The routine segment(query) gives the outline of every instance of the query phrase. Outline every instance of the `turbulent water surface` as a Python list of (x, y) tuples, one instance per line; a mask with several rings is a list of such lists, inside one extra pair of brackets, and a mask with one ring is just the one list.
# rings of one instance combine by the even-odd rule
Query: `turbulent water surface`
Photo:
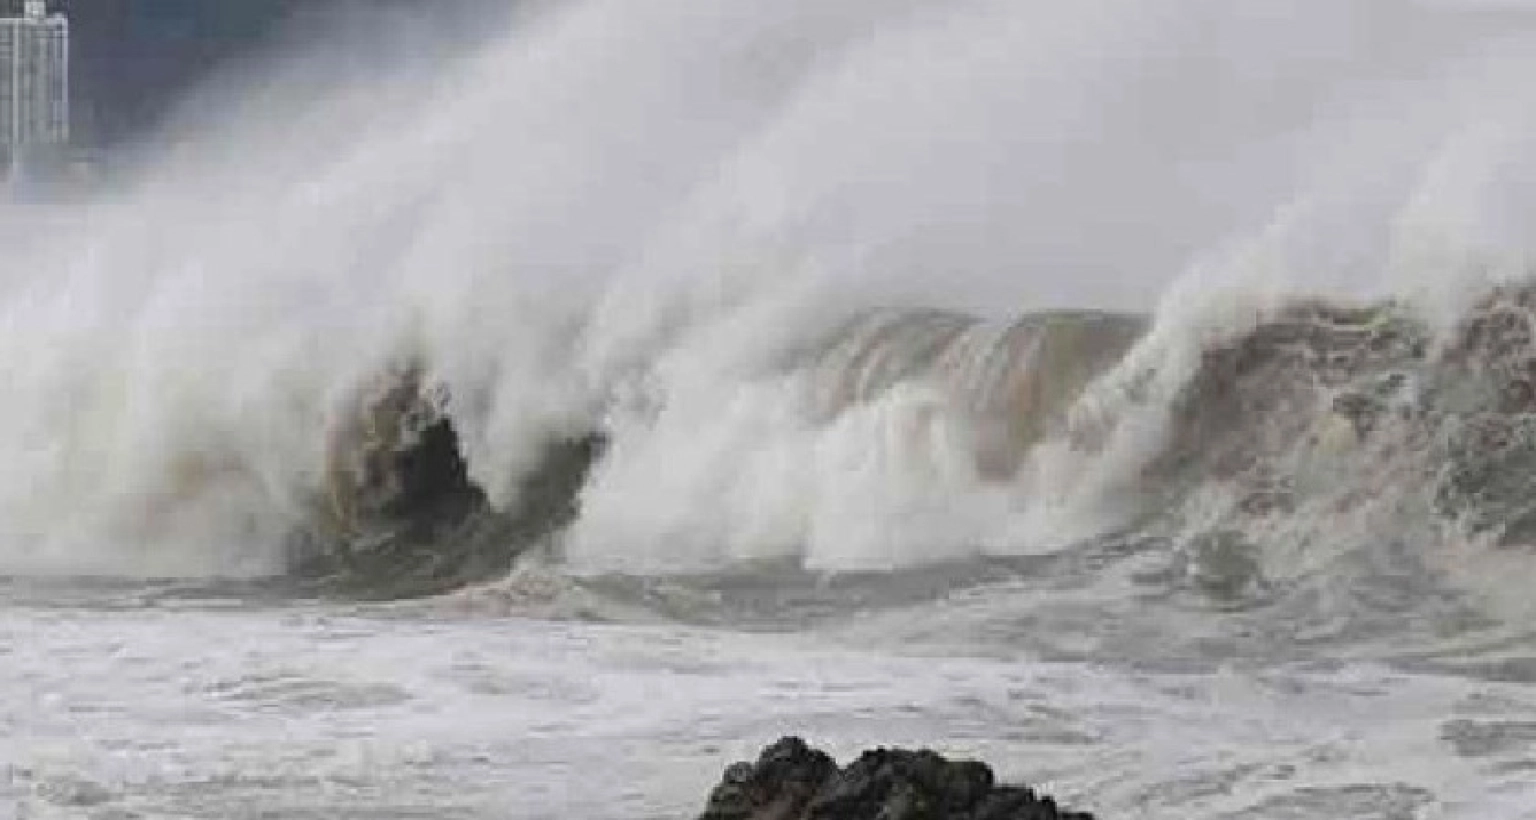
[(1536, 10), (1516, 2), (993, 2), (584, 0), (530, 5), (467, 53), (404, 21), (390, 53), (343, 36), (222, 81), (146, 147), (137, 170), (88, 193), (9, 189), (0, 218), (0, 818), (687, 818), (724, 765), (789, 732), (845, 755), (872, 744), (915, 744), (978, 758), (1104, 818), (1536, 818), (1536, 274), (1530, 228), (1536, 215)]

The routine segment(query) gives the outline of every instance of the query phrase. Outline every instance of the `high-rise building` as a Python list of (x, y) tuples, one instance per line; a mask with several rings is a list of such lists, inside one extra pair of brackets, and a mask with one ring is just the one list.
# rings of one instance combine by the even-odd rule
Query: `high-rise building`
[(68, 143), (70, 127), (69, 76), (69, 24), (64, 14), (49, 14), (45, 0), (25, 0), (20, 16), (0, 17), (0, 171), (11, 173), (30, 157), (57, 154)]

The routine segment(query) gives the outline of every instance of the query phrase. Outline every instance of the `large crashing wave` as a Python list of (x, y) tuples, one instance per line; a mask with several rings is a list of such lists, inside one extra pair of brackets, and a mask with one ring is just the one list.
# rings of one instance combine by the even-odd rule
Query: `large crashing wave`
[[(1033, 444), (1062, 428), (1076, 398), (1138, 339), (1144, 323), (1136, 317), (1090, 312), (1040, 314), (1002, 325), (948, 313), (891, 311), (865, 315), (789, 361), (761, 395), (782, 415), (755, 432), (806, 445), (805, 455), (814, 463), (829, 440), (848, 436), (862, 459), (905, 453), (918, 461), (888, 461), (871, 477), (879, 483), (904, 478), (927, 490), (956, 479), (932, 468), (943, 459), (963, 476), (962, 493), (1007, 488)], [(604, 445), (616, 432), (603, 428), (547, 441), (510, 504), (497, 509), (469, 477), (443, 391), (428, 389), (422, 365), (395, 367), (357, 399), (350, 416), (330, 434), (326, 476), (314, 520), (297, 536), (297, 560), (302, 571), (369, 587), (438, 588), (506, 572), (515, 556), (572, 525), (593, 526), (577, 517), (584, 483), (597, 461), (594, 493), (605, 492)], [(771, 538), (736, 558), (800, 553), (827, 533), (814, 532), (818, 504), (840, 505), (847, 497), (835, 483), (848, 473), (832, 467), (827, 486), (806, 488), (833, 494), (825, 499), (803, 497), (778, 510), (762, 502), (792, 487), (764, 487), (761, 495), (745, 498), (749, 509), (721, 509), (705, 503), (706, 494), (683, 499), (643, 497), (649, 503), (681, 502), (677, 523), (710, 533), (710, 520), (732, 527), (748, 523), (731, 516), (783, 515)], [(667, 565), (666, 549), (688, 535), (678, 529), (644, 530), (653, 520), (600, 521), (606, 540), (652, 567)], [(915, 542), (914, 561), (943, 557), (942, 547), (973, 527), (952, 517), (956, 510), (946, 512), (938, 543)], [(913, 512), (899, 493), (873, 499), (876, 508), (821, 509), (821, 515), (904, 515)], [(842, 422), (890, 401), (896, 418), (872, 430), (843, 427)], [(861, 546), (875, 552), (879, 565), (894, 566), (885, 538)], [(806, 483), (820, 479), (815, 463), (793, 464)], [(839, 556), (848, 554), (841, 529), (826, 546)], [(731, 543), (729, 538), (700, 545), (708, 552)], [(727, 551), (704, 567), (732, 557)]]
[[(0, 571), (188, 575), (294, 573), (381, 594), (442, 589), (492, 576), (535, 547), (577, 570), (694, 571), (769, 559), (821, 570), (888, 569), (951, 559), (1059, 551), (1114, 532), (1165, 540), (1199, 582), (1237, 593), (1324, 570), (1365, 542), (1522, 542), (1531, 526), (1523, 495), (1527, 423), (1519, 405), (1525, 287), (1511, 284), (1477, 303), (1483, 277), (1530, 259), (1530, 20), (1524, 13), (1428, 4), (1175, 2), (1001, 3), (979, 0), (725, 2), (586, 0), (542, 6), (484, 49), (424, 65), (391, 48), (391, 65), (370, 64), (338, 45), (273, 83), (225, 88), (231, 111), (171, 129), (140, 175), (80, 203), (0, 208), (0, 377)], [(1262, 310), (1178, 304), (1204, 288), (1258, 293), (1276, 285), (1317, 299), (1266, 301)], [(1148, 322), (1134, 315), (1174, 280), (1187, 281)], [(1400, 296), (1356, 307), (1339, 292)]]
[(1214, 584), (1233, 590), (1250, 583), (1332, 573), (1363, 550), (1408, 550), (1415, 560), (1441, 572), (1477, 556), (1456, 545), (1530, 548), (1533, 536), (1532, 476), (1536, 474), (1536, 395), (1533, 391), (1536, 285), (1512, 284), (1493, 287), (1447, 328), (1437, 328), (1400, 303), (1356, 307), (1309, 301), (1288, 305), (1239, 338), (1202, 351), (1199, 368), (1173, 401), (1167, 437), (1138, 479), (1163, 510), (1149, 522), (1181, 536), (1197, 572), (1210, 571)]
[[(761, 497), (742, 509), (710, 504), (704, 491), (656, 531), (657, 518), (629, 517), (627, 538), (613, 521), (596, 522), (626, 556), (602, 551), (576, 555), (604, 568), (718, 568), (722, 561), (786, 556), (831, 568), (870, 567), (872, 555), (843, 540), (859, 530), (816, 531), (830, 514), (887, 515), (907, 527), (930, 499), (888, 491), (871, 503), (834, 482), (860, 480), (858, 471), (828, 470), (816, 460), (850, 443), (879, 464), (880, 491), (905, 482), (929, 493), (958, 492), (997, 496), (998, 504), (945, 507), (939, 534), (923, 529), (905, 554), (895, 551), (902, 537), (881, 526), (873, 566), (931, 562), (966, 554), (1026, 552), (1052, 545), (1029, 541), (1014, 525), (1057, 498), (1036, 479), (1066, 483), (1094, 465), (1112, 464), (1122, 471), (1094, 487), (1122, 501), (1118, 516), (1099, 519), (1099, 536), (1117, 530), (1171, 540), (1206, 591), (1240, 596), (1256, 585), (1334, 571), (1353, 549), (1409, 544), (1430, 552), (1455, 539), (1525, 546), (1536, 533), (1536, 504), (1530, 491), (1536, 463), (1535, 287), (1495, 287), (1450, 328), (1439, 332), (1400, 303), (1355, 306), (1303, 300), (1265, 312), (1249, 331), (1208, 344), (1174, 389), (1160, 393), (1147, 387), (1156, 370), (1172, 364), (1131, 352), (1147, 329), (1140, 317), (1096, 312), (1052, 312), (998, 324), (935, 311), (883, 311), (862, 316), (784, 363), (784, 372), (762, 381), (795, 422), (755, 429), (804, 444), (792, 475), (770, 476), (805, 482), (807, 493), (777, 509), (779, 543), (707, 542), (673, 554), (694, 563), (666, 563), (667, 549), (712, 522), (743, 528), (764, 511)], [(464, 473), (450, 423), (423, 395), (418, 369), (393, 375), (393, 387), (364, 405), (363, 425), (384, 435), (349, 426), (331, 444), (337, 463), (358, 464), (333, 473), (327, 491), (346, 531), (329, 530), (330, 571), (396, 578), (424, 571), (440, 585), (504, 572), (519, 553), (573, 525), (582, 532), (582, 499), (604, 493), (607, 429), (555, 441), (526, 480), (538, 489), (509, 511), (494, 512)], [(1114, 428), (1159, 419), (1155, 445), (1130, 459), (1118, 452)], [(753, 481), (750, 450), (730, 469)], [(848, 422), (873, 414), (887, 416), (873, 429)], [(371, 536), (388, 547), (359, 546)], [(770, 499), (787, 489), (764, 488)]]

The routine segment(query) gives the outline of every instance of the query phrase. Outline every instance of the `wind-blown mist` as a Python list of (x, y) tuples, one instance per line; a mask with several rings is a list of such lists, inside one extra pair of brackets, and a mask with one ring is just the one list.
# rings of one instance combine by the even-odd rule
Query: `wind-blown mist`
[[(0, 570), (140, 574), (268, 573), (283, 570), (291, 534), (312, 519), (357, 395), (400, 361), (419, 366), (439, 392), (472, 480), (496, 508), (512, 508), (548, 442), (598, 432), (607, 440), (560, 545), (573, 566), (650, 570), (789, 556), (816, 568), (881, 567), (972, 553), (1044, 550), (1125, 522), (1143, 494), (1123, 485), (1167, 443), (1171, 413), (1207, 349), (1241, 337), (1299, 292), (1426, 300), (1428, 320), (1449, 325), (1484, 294), (1484, 280), (1521, 272), (1533, 208), (1536, 17), (1518, 8), (1289, 2), (1055, 3), (860, 0), (698, 3), (594, 1), (551, 4), (473, 55), (391, 64), (304, 55), (305, 83), (252, 77), (217, 117), (189, 117), (128, 185), (50, 212), (6, 205), (0, 280), (0, 369), (8, 391), (0, 410)], [(1052, 308), (1148, 311), (1163, 304), (1143, 341), (1139, 319), (1078, 314), (1045, 331), (1026, 318)], [(916, 317), (860, 351), (889, 310)], [(1025, 398), (1017, 379), (1050, 381), (1056, 399)], [(901, 379), (867, 366), (884, 356)]]

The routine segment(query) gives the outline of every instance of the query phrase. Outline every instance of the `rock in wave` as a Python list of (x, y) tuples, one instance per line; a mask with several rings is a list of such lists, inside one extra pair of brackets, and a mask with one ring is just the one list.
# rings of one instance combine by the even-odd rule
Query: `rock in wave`
[(854, 762), (841, 770), (830, 756), (807, 745), (803, 740), (789, 736), (765, 748), (755, 763), (739, 763), (729, 767), (711, 794), (701, 820), (1093, 820), (1092, 815), (1060, 810), (1051, 798), (1038, 796), (1029, 788), (996, 784), (991, 767), (976, 761), (951, 761), (929, 750), (877, 749), (865, 752)]

